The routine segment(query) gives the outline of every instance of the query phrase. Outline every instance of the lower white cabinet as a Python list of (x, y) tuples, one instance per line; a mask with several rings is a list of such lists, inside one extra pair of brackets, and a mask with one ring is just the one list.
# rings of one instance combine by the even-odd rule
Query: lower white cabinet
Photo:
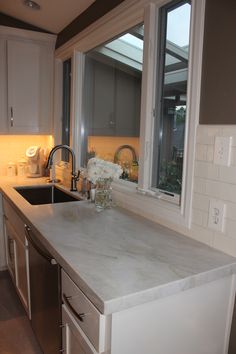
[[(74, 353), (72, 349), (76, 345), (80, 345), (86, 354), (95, 353), (104, 353), (106, 348), (106, 333), (107, 321), (106, 316), (102, 315), (71, 279), (62, 269), (62, 297), (64, 318), (63, 319), (63, 326), (65, 325), (67, 329), (64, 333), (64, 344), (63, 349), (68, 348), (67, 351), (68, 354)], [(85, 353), (82, 350), (81, 353)]]
[(16, 282), (16, 267), (17, 269), (16, 262), (16, 247), (15, 234), (10, 226), (10, 225), (7, 224), (7, 220), (5, 216), (4, 217), (4, 234), (5, 238), (6, 254), (6, 261), (8, 269), (13, 280), (14, 281)]
[[(92, 336), (100, 331), (93, 323), (100, 324), (95, 320), (92, 310), (94, 306), (69, 277), (66, 273), (62, 270), (62, 293), (66, 294), (70, 305), (68, 307), (65, 300), (62, 309), (63, 337), (63, 348), (67, 354), (89, 354), (93, 353), (116, 354), (227, 354), (236, 284), (235, 276), (228, 276), (166, 297), (105, 316), (99, 313), (104, 319), (105, 326), (99, 337), (98, 344), (105, 343), (104, 347), (95, 349)], [(85, 323), (77, 318), (78, 313), (82, 316), (90, 327), (85, 330)], [(84, 296), (85, 304), (81, 300)]]
[[(24, 222), (20, 220), (20, 218), (15, 211), (6, 200), (3, 201), (4, 211), (4, 228), (5, 238), (6, 254), (7, 266), (12, 277), (14, 283), (23, 305), (25, 308), (30, 318), (30, 303), (29, 270), (29, 266), (28, 245), (24, 233), (22, 235), (21, 230), (24, 230)], [(17, 221), (16, 223), (13, 223), (12, 220)]]
[(64, 353), (69, 354), (98, 354), (89, 342), (82, 330), (77, 323), (75, 319), (65, 305), (63, 305), (62, 308), (62, 349)]

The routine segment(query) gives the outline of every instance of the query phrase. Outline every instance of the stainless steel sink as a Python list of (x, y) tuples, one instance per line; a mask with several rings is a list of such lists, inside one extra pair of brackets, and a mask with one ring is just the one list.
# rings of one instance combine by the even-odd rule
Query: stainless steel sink
[(77, 198), (62, 190), (53, 185), (48, 185), (50, 186), (33, 186), (15, 187), (15, 190), (31, 204), (34, 205), (48, 204), (61, 203), (76, 201), (82, 200), (79, 197)]

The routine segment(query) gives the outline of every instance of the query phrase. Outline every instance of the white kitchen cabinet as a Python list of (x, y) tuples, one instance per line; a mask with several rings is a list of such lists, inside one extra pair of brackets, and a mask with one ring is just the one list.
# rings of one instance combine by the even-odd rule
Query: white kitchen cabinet
[(64, 304), (62, 307), (62, 343), (62, 347), (64, 351), (64, 353), (69, 354), (98, 354), (86, 338), (86, 337), (81, 329), (76, 322), (74, 318), (70, 313), (65, 306)]
[[(4, 232), (3, 215), (2, 197), (2, 195), (0, 192), (0, 271), (5, 270), (6, 268), (6, 258), (5, 247)], [(1, 83), (1, 79), (0, 81)], [(1, 109), (1, 105), (0, 107)]]
[(140, 121), (141, 84), (141, 74), (122, 70), (121, 68), (112, 66), (88, 57), (86, 58), (85, 87), (85, 110), (86, 124), (88, 131), (88, 135), (101, 136), (116, 136), (139, 137)]
[[(104, 353), (107, 347), (106, 338), (107, 319), (106, 316), (102, 315), (65, 272), (63, 269), (61, 274), (62, 284), (62, 302), (65, 304), (62, 306), (64, 314), (62, 318), (63, 328), (66, 328), (63, 332), (63, 349), (67, 348), (67, 354), (81, 353), (90, 354)], [(74, 351), (74, 348), (77, 348), (78, 352)]]
[(0, 71), (2, 79), (0, 85), (0, 101), (1, 105), (0, 112), (0, 133), (5, 134), (50, 134), (52, 131), (52, 123), (53, 85), (54, 51), (55, 36), (28, 31), (22, 30), (10, 29), (6, 27), (0, 27)]
[(30, 305), (29, 282), (29, 274), (28, 251), (27, 241), (24, 232), (24, 222), (16, 212), (5, 199), (3, 200), (4, 214), (5, 242), (6, 246), (6, 251), (7, 265), (12, 278), (23, 305), (25, 308), (30, 317)]
[[(171, 354), (175, 353), (188, 354), (227, 354), (232, 312), (235, 290), (235, 276), (230, 276), (180, 292), (176, 294), (162, 298), (104, 316), (97, 311), (94, 306), (69, 277), (66, 273), (62, 270), (62, 300), (63, 293), (67, 295), (68, 301), (64, 301), (62, 308), (63, 340), (63, 348), (67, 354), (89, 354), (93, 353), (120, 354)], [(105, 325), (102, 330), (99, 330), (99, 320), (101, 316)], [(76, 318), (79, 312), (83, 317), (83, 321)]]
[(6, 43), (6, 39), (2, 37), (1, 36), (1, 31), (0, 34), (0, 133), (7, 133), (8, 131), (7, 118), (7, 72), (6, 68), (7, 64)]
[(227, 354), (233, 302), (235, 291), (235, 277), (230, 276), (197, 287), (138, 306), (119, 312), (112, 314), (111, 350), (111, 354), (174, 354)]

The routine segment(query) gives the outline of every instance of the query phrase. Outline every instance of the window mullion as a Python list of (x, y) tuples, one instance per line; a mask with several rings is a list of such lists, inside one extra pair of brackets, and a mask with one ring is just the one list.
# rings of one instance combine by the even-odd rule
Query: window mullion
[(82, 103), (83, 81), (84, 59), (84, 54), (80, 52), (74, 51), (72, 62), (72, 78), (71, 111), (71, 145), (76, 155), (77, 168), (81, 166), (81, 151), (83, 138), (82, 123)]
[(144, 20), (145, 25), (144, 36), (144, 54), (143, 65), (142, 88), (141, 114), (140, 131), (140, 156), (139, 189), (149, 190), (151, 182), (152, 160), (153, 130), (154, 126), (155, 104), (155, 94), (156, 60), (157, 52), (156, 48), (157, 44), (156, 36), (158, 23), (158, 11), (155, 4), (151, 4), (145, 9)]

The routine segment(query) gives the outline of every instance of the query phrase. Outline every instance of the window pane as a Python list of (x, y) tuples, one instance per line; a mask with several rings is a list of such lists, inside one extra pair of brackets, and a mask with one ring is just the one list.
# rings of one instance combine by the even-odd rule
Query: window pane
[(158, 74), (157, 82), (162, 84), (158, 87), (157, 104), (157, 113), (155, 129), (155, 143), (153, 161), (153, 176), (152, 187), (165, 191), (168, 195), (181, 194), (182, 184), (182, 177), (184, 146), (186, 111), (187, 86), (188, 68), (190, 18), (191, 6), (189, 1), (176, 2), (176, 1), (161, 9), (161, 20), (160, 41), (161, 43), (159, 56), (160, 60)]
[[(70, 145), (70, 106), (71, 84), (71, 59), (69, 59), (64, 62), (63, 63), (63, 97), (62, 118), (62, 144)], [(61, 153), (62, 153), (62, 161), (69, 161), (69, 157), (68, 152), (64, 148)]]
[(122, 178), (130, 181), (137, 182), (138, 176), (139, 139), (140, 119), (141, 86), (143, 49), (143, 25), (139, 25), (117, 38), (88, 52), (85, 58), (85, 72), (83, 106), (83, 131), (85, 136), (84, 145), (83, 163), (86, 165), (88, 159), (95, 156), (100, 158), (118, 163), (122, 166), (124, 172)]

